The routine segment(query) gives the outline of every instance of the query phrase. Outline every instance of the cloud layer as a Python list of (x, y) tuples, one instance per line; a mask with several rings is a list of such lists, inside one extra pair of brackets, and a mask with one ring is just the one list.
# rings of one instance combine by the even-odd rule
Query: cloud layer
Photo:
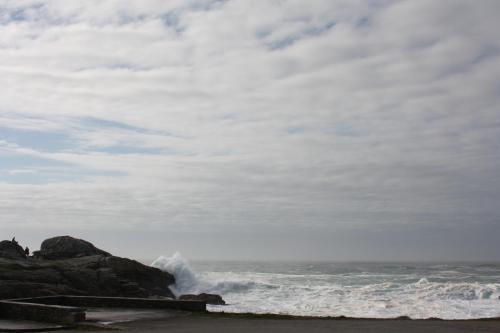
[(384, 228), (424, 232), (428, 230), (482, 230), (500, 225), (500, 109), (500, 45), (499, 1), (319, 1), (151, 1), (0, 1), (0, 207), (3, 228), (38, 228), (42, 225), (67, 231), (92, 230), (222, 231), (287, 230), (332, 233), (343, 230), (369, 233)]

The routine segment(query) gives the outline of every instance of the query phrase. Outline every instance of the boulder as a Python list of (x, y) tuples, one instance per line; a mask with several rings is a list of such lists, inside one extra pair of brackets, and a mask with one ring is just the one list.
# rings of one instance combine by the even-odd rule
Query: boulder
[(46, 240), (42, 242), (40, 251), (33, 252), (33, 257), (40, 259), (45, 259), (50, 260), (75, 258), (98, 255), (106, 256), (112, 256), (107, 252), (97, 248), (92, 244), (84, 240), (74, 238), (70, 236), (58, 236)]
[(21, 259), (26, 259), (25, 251), (24, 250), (20, 245), (15, 242), (6, 240), (0, 242), (0, 258)]
[(181, 300), (191, 300), (204, 301), (208, 304), (217, 305), (223, 305), (227, 304), (225, 302), (220, 295), (214, 294), (202, 293), (197, 295), (193, 294), (188, 294), (182, 295), (178, 298)]

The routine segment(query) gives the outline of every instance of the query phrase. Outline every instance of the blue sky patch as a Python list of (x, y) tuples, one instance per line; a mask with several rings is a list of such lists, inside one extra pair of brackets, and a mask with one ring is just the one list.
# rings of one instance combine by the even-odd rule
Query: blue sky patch
[(81, 181), (91, 177), (110, 177), (114, 178), (119, 177), (123, 177), (127, 175), (125, 172), (111, 171), (87, 170), (76, 168), (58, 168), (54, 169), (20, 169), (6, 170), (0, 169), (0, 182), (16, 184), (43, 184), (64, 182), (73, 181)]
[(31, 169), (51, 167), (60, 167), (69, 166), (70, 164), (64, 162), (46, 158), (44, 158), (26, 154), (21, 154), (9, 152), (4, 152), (0, 151), (0, 170), (21, 169)]
[[(291, 35), (284, 38), (266, 43), (267, 47), (271, 50), (280, 50), (292, 45), (298, 41), (302, 39), (311, 37), (318, 36), (330, 30), (336, 25), (336, 21), (331, 21), (319, 26), (312, 27), (305, 30), (294, 35)], [(257, 38), (263, 39), (270, 35), (273, 32), (265, 30), (261, 30), (256, 33)]]
[(30, 155), (7, 152), (0, 151), (0, 182), (14, 183), (19, 184), (36, 184), (66, 181), (74, 181), (81, 180), (87, 177), (123, 177), (128, 174), (122, 171), (98, 170), (84, 167), (61, 161), (45, 158)]
[(0, 141), (4, 141), (16, 144), (21, 147), (28, 148), (39, 151), (48, 152), (54, 152), (72, 148), (75, 143), (68, 134), (60, 131), (54, 132), (19, 129), (4, 127), (0, 127)]
[(163, 153), (163, 149), (159, 148), (149, 147), (142, 147), (122, 145), (114, 145), (112, 146), (92, 148), (91, 151), (96, 152), (100, 152), (112, 154), (117, 154), (121, 155), (128, 154), (141, 154), (154, 155), (158, 155)]
[(109, 120), (91, 117), (79, 118), (81, 126), (87, 127), (91, 130), (96, 129), (113, 128), (126, 130), (144, 134), (159, 135), (166, 136), (170, 136), (179, 138), (180, 137), (169, 132), (153, 130), (148, 129), (127, 124), (126, 123)]
[(130, 125), (120, 122), (109, 120), (91, 117), (80, 118), (80, 122), (83, 126), (87, 126), (93, 128), (115, 128), (133, 131), (141, 133), (145, 133), (149, 130), (146, 129)]

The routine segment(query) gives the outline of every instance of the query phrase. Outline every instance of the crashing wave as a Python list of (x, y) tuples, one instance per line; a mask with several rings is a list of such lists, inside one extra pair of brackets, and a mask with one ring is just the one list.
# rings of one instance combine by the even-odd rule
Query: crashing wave
[(169, 257), (161, 256), (150, 265), (164, 271), (169, 273), (175, 276), (176, 281), (175, 285), (169, 287), (176, 296), (184, 294), (195, 293), (212, 293), (221, 294), (233, 292), (244, 292), (256, 287), (256, 283), (252, 281), (244, 279), (233, 279), (211, 278), (203, 274), (199, 274), (194, 271), (187, 260), (177, 251), (173, 256)]
[(434, 317), (445, 319), (468, 319), (500, 316), (500, 284), (490, 279), (491, 283), (482, 283), (471, 280), (467, 282), (460, 279), (444, 280), (441, 274), (424, 277), (413, 274), (392, 274), (385, 272), (381, 274), (374, 273), (369, 275), (357, 272), (345, 274), (313, 274), (303, 271), (296, 272), (301, 274), (266, 273), (249, 270), (244, 272), (195, 272), (189, 264), (178, 252), (170, 257), (160, 257), (151, 265), (175, 275), (176, 285), (170, 287), (176, 295), (188, 293), (214, 293), (222, 295), (229, 304), (223, 308), (219, 306), (208, 306), (209, 311), (268, 313), (317, 316), (337, 316), (387, 318), (406, 316), (416, 319)]

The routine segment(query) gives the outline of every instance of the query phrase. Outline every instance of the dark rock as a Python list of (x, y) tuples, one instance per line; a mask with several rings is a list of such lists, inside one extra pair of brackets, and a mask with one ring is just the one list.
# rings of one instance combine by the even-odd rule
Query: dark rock
[(137, 282), (139, 287), (146, 290), (149, 290), (152, 295), (168, 296), (174, 298), (173, 294), (165, 294), (165, 287), (175, 283), (175, 278), (171, 275), (156, 268), (144, 265), (136, 261), (130, 259), (111, 256), (103, 259), (103, 265), (112, 270), (114, 274), (127, 281), (133, 281)]
[(225, 302), (220, 295), (214, 294), (213, 294), (202, 293), (197, 295), (191, 294), (182, 295), (178, 298), (181, 300), (191, 300), (204, 301), (208, 304), (219, 305), (223, 305), (227, 304)]
[(58, 295), (78, 295), (128, 297), (150, 297), (154, 296), (175, 298), (168, 286), (176, 282), (173, 276), (156, 268), (150, 267), (133, 260), (112, 256), (101, 250), (97, 249), (90, 243), (83, 241), (98, 251), (104, 252), (104, 254), (57, 260), (25, 258), (20, 259), (0, 258), (0, 299)]
[(399, 316), (394, 319), (398, 320), (410, 320), (412, 319), (408, 316)]
[(15, 242), (14, 242), (6, 240), (0, 242), (0, 258), (21, 259), (25, 259), (26, 255), (24, 250), (20, 245)]
[(51, 260), (60, 259), (78, 258), (80, 257), (97, 255), (108, 256), (112, 256), (107, 252), (99, 249), (89, 242), (69, 236), (57, 236), (43, 241), (40, 251), (33, 252), (35, 258)]
[(83, 295), (77, 290), (72, 289), (67, 286), (41, 283), (30, 282), (14, 281), (4, 281), (0, 280), (0, 299), (8, 299), (23, 298), (43, 296), (68, 295)]

